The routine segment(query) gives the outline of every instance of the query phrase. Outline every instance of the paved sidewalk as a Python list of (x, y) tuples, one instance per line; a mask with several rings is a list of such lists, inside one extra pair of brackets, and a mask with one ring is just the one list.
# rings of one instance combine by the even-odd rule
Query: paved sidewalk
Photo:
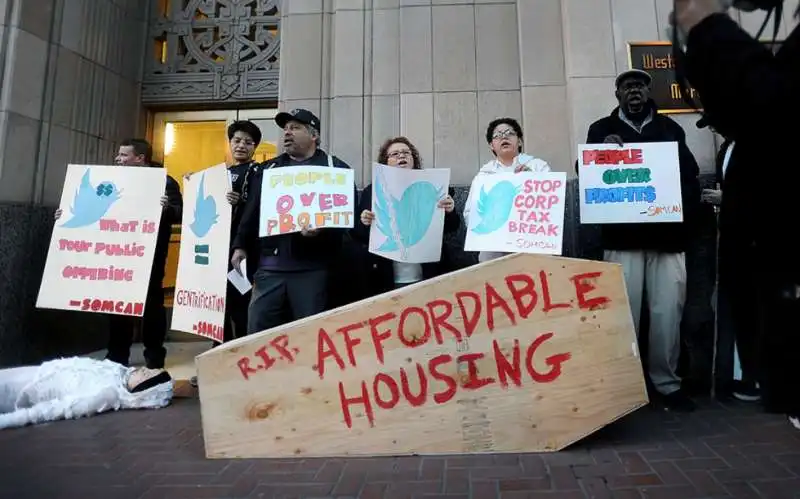
[(586, 498), (655, 498), (686, 499), (712, 497), (771, 498), (800, 497), (800, 432), (792, 430), (783, 418), (761, 414), (755, 407), (709, 402), (692, 415), (676, 415), (645, 408), (571, 448), (554, 454), (477, 456), (233, 461), (205, 460), (197, 399), (177, 399), (171, 407), (158, 411), (127, 412), (16, 430), (0, 431), (0, 498), (126, 499), (342, 497), (379, 498)]

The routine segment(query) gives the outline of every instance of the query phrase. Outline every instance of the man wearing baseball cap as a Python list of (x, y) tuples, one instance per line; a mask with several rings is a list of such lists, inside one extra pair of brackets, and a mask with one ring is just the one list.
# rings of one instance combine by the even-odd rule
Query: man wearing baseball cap
[[(278, 326), (290, 320), (296, 320), (322, 312), (326, 309), (329, 268), (341, 246), (345, 229), (306, 229), (298, 233), (259, 237), (262, 176), (264, 170), (292, 166), (325, 166), (348, 169), (348, 164), (320, 150), (320, 121), (310, 110), (295, 109), (275, 115), (275, 122), (282, 130), (283, 154), (263, 164), (250, 181), (250, 190), (233, 245), (232, 265), (237, 269), (243, 259), (247, 258), (247, 274), (254, 282), (248, 314), (248, 335)], [(353, 185), (354, 199), (357, 191)]]
[(692, 230), (700, 202), (699, 169), (696, 161), (686, 144), (685, 132), (674, 120), (658, 113), (655, 103), (649, 96), (651, 77), (647, 72), (634, 69), (620, 73), (615, 82), (615, 95), (619, 104), (609, 115), (594, 122), (589, 128), (586, 143), (617, 143), (677, 142), (679, 149), (680, 173), (683, 209), (683, 223), (652, 223), (602, 224), (601, 229), (601, 241), (605, 261), (622, 264), (635, 328), (638, 335), (643, 298), (646, 294), (650, 318), (647, 367), (650, 379), (664, 407), (670, 410), (691, 411), (696, 406), (682, 388), (682, 380), (677, 374), (682, 316), (686, 297), (686, 282), (685, 251), (692, 236)]

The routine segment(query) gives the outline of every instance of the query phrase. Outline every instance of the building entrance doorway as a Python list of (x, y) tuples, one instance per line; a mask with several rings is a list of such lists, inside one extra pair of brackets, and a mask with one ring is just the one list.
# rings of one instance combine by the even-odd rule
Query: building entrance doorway
[[(229, 149), (227, 135), (227, 126), (232, 122), (238, 120), (251, 120), (262, 130), (262, 141), (254, 154), (256, 161), (263, 162), (277, 155), (277, 143), (280, 132), (273, 120), (277, 109), (258, 109), (251, 110), (192, 111), (186, 112), (157, 113), (153, 116), (152, 139), (154, 159), (164, 164), (168, 174), (174, 178), (182, 187), (182, 176), (188, 172), (196, 172), (221, 163), (231, 164), (232, 160)], [(177, 269), (181, 231), (180, 225), (174, 225), (172, 231), (164, 281), (166, 307), (172, 307)]]

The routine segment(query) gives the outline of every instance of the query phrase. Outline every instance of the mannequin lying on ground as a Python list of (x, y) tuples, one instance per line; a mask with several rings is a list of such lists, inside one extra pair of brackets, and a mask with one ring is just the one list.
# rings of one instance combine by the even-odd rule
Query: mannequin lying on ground
[(108, 360), (96, 360), (89, 358), (74, 357), (54, 360), (35, 366), (0, 369), (0, 429), (11, 428), (65, 419), (75, 419), (114, 410), (127, 409), (153, 409), (166, 407), (173, 397), (173, 382), (169, 373), (162, 369), (149, 369), (142, 367), (129, 368)]

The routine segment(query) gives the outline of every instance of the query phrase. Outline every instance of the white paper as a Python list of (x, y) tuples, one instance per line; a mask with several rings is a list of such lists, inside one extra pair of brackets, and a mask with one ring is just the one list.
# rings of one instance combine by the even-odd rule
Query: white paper
[(243, 259), (240, 263), (238, 270), (234, 269), (229, 272), (227, 276), (232, 285), (243, 295), (247, 293), (252, 287), (246, 276), (246, 270), (247, 268), (246, 259)]
[(440, 261), (444, 226), (444, 210), (438, 207), (438, 203), (447, 196), (450, 177), (450, 169), (412, 170), (377, 164), (373, 165), (372, 210), (376, 217), (370, 228), (369, 252), (398, 262), (413, 263), (435, 262)]

